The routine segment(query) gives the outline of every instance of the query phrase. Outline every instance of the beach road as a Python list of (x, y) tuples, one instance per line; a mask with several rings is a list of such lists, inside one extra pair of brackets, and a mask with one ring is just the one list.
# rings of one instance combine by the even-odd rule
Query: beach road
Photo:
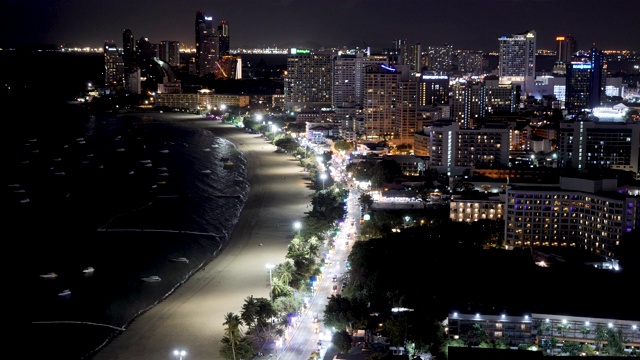
[(187, 353), (183, 360), (202, 360), (221, 359), (219, 352), (224, 331), (224, 318), (227, 313), (240, 314), (245, 299), (250, 296), (269, 298), (269, 271), (265, 265), (284, 263), (288, 245), (294, 234), (293, 223), (303, 217), (314, 191), (308, 187), (308, 174), (291, 155), (277, 152), (275, 147), (258, 134), (252, 134), (234, 126), (217, 122), (202, 122), (202, 127), (211, 131), (216, 135), (232, 141), (243, 153), (246, 158), (250, 190), (248, 198), (226, 248), (201, 271), (196, 273), (172, 294), (133, 321), (128, 328), (91, 358), (98, 360), (178, 359), (173, 353), (175, 349), (184, 349)]

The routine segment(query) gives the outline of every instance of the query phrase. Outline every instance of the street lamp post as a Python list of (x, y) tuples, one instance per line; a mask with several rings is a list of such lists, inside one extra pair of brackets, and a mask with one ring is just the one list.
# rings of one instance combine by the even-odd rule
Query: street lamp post
[(267, 264), (266, 266), (269, 270), (270, 289), (270, 298), (272, 302), (273, 300), (273, 291), (272, 274), (272, 269), (276, 266), (272, 264)]
[(273, 124), (271, 124), (271, 127), (273, 135), (273, 144), (275, 145), (276, 134), (277, 132), (277, 125)]
[(324, 191), (325, 187), (325, 181), (327, 177), (326, 173), (322, 173), (320, 176), (322, 180), (323, 187), (322, 187)]
[(174, 350), (174, 355), (179, 357), (179, 360), (183, 360), (183, 358), (186, 354), (186, 351), (183, 349), (178, 349)]
[(297, 231), (297, 235), (300, 236), (301, 223), (298, 221), (297, 220), (294, 224), (294, 227)]

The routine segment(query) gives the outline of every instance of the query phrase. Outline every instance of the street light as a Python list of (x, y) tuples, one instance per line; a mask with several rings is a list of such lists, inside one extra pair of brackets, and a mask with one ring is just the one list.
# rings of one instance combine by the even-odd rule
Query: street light
[(322, 180), (323, 187), (323, 191), (325, 188), (325, 181), (327, 177), (327, 174), (326, 173), (322, 173), (320, 176)]
[(277, 126), (275, 124), (271, 124), (271, 127), (273, 135), (273, 143), (275, 146), (275, 142), (277, 131)]
[(179, 357), (179, 360), (183, 360), (183, 358), (186, 354), (186, 351), (182, 349), (178, 349), (174, 350), (174, 355)]
[(272, 302), (273, 300), (273, 292), (272, 275), (272, 269), (276, 266), (272, 264), (266, 264), (266, 266), (269, 270), (270, 289), (270, 298)]
[(298, 221), (297, 220), (294, 224), (294, 228), (297, 230), (297, 234), (298, 236), (300, 235), (301, 223)]

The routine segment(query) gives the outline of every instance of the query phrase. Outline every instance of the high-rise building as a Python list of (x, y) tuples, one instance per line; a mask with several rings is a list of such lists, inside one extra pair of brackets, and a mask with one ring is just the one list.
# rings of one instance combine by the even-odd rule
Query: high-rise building
[(618, 190), (617, 179), (586, 179), (561, 177), (558, 185), (511, 185), (506, 190), (505, 241), (506, 248), (542, 246), (556, 246), (582, 249), (610, 260), (619, 258), (619, 244), (624, 234), (640, 226), (640, 198)]
[(565, 107), (569, 114), (577, 114), (586, 109), (591, 109), (602, 105), (605, 98), (606, 75), (604, 73), (604, 57), (601, 51), (593, 47), (588, 54), (575, 57), (573, 62), (567, 64)]
[(218, 31), (219, 51), (218, 53), (220, 58), (224, 56), (230, 55), (230, 43), (229, 26), (228, 21), (222, 20), (218, 26)]
[(124, 86), (124, 63), (121, 55), (114, 41), (105, 41), (103, 49), (105, 76), (104, 81), (106, 86), (116, 88)]
[(423, 64), (422, 48), (420, 43), (416, 43), (410, 47), (410, 51), (408, 55), (408, 59), (407, 63), (410, 67), (411, 71), (419, 74), (422, 70)]
[(437, 75), (447, 75), (451, 72), (453, 63), (452, 64), (453, 49), (452, 45), (445, 44), (441, 46), (428, 46), (426, 53), (426, 63), (428, 71), (432, 72)]
[(460, 51), (458, 54), (458, 69), (460, 73), (465, 74), (474, 75), (478, 75), (482, 74), (483, 66), (484, 54), (480, 51)]
[(180, 55), (179, 51), (180, 45), (179, 41), (171, 41), (165, 40), (161, 41), (158, 49), (159, 57), (161, 60), (167, 63), (171, 66), (176, 67), (180, 65)]
[(367, 139), (374, 141), (386, 140), (398, 144), (413, 144), (413, 135), (417, 130), (418, 84), (418, 78), (412, 76), (409, 65), (391, 67), (384, 65), (374, 67), (368, 67), (365, 76), (365, 98), (363, 111), (365, 118), (365, 135)]
[(565, 36), (556, 36), (556, 48), (557, 58), (553, 68), (553, 74), (564, 76), (566, 75), (566, 70), (567, 64), (571, 63), (577, 51), (577, 47), (576, 42), (572, 35)]
[(497, 113), (509, 114), (515, 112), (516, 108), (519, 103), (519, 86), (512, 84), (499, 84), (499, 79), (491, 79), (486, 76), (483, 84), (482, 95), (483, 105), (481, 111), (481, 116), (486, 117), (491, 114), (499, 114)]
[(458, 123), (447, 121), (438, 121), (428, 128), (430, 139), (430, 154), (429, 167), (441, 173), (446, 173), (450, 175), (460, 175), (467, 169), (476, 165), (497, 166), (507, 166), (509, 161), (509, 150), (507, 145), (509, 141), (509, 131), (506, 125), (489, 128), (475, 129), (462, 129)]
[(483, 84), (480, 82), (469, 82), (465, 83), (457, 83), (452, 86), (451, 105), (451, 119), (460, 125), (460, 127), (467, 129), (473, 128), (475, 120), (482, 115), (484, 103), (482, 95), (483, 91)]
[(640, 171), (639, 165), (640, 153), (640, 123), (580, 121), (567, 121), (561, 123), (558, 135), (558, 165), (562, 167), (574, 168), (582, 171), (589, 168), (596, 168), (622, 170), (634, 172)]
[(195, 24), (196, 54), (196, 67), (199, 77), (213, 72), (215, 64), (219, 57), (219, 49), (217, 29), (213, 29), (213, 17), (207, 16), (201, 11), (197, 11), (196, 15)]
[(422, 75), (420, 85), (419, 105), (422, 106), (445, 104), (449, 104), (449, 93), (450, 91), (449, 76), (443, 75)]
[(196, 73), (200, 76), (200, 64), (199, 59), (201, 58), (202, 50), (202, 38), (201, 30), (206, 29), (205, 16), (203, 11), (197, 11), (195, 19), (195, 45), (196, 53), (195, 60)]
[(504, 36), (498, 39), (499, 43), (499, 79), (501, 84), (517, 83), (521, 84), (524, 95), (531, 93), (535, 90), (536, 42), (536, 32), (532, 30), (517, 34), (512, 34), (510, 37)]
[(137, 51), (136, 46), (136, 41), (132, 32), (130, 29), (125, 29), (123, 33), (123, 51), (122, 55), (126, 74), (130, 74), (134, 73), (137, 69), (136, 56)]
[(332, 71), (334, 54), (331, 52), (316, 52), (306, 49), (302, 49), (292, 48), (287, 59), (287, 70), (284, 76), (284, 85), (285, 109), (298, 112), (304, 109), (313, 109), (325, 107), (330, 107), (332, 102)]
[[(418, 110), (419, 79), (413, 76), (401, 77), (398, 82), (397, 94), (398, 96), (398, 101), (395, 107), (395, 137), (393, 141), (396, 145), (403, 144), (413, 146), (414, 142), (414, 135), (418, 130), (417, 122)], [(409, 69), (409, 64), (404, 71), (411, 73)]]
[(388, 65), (388, 57), (377, 55), (368, 55), (365, 51), (360, 51), (355, 54), (339, 54), (334, 61), (332, 75), (333, 79), (332, 100), (332, 105), (334, 108), (347, 106), (362, 107), (364, 96), (364, 79), (366, 68), (370, 66), (378, 66), (382, 64)]
[(577, 51), (577, 45), (576, 41), (572, 35), (568, 35), (564, 36), (556, 36), (556, 42), (557, 62), (568, 63), (572, 61), (573, 57)]

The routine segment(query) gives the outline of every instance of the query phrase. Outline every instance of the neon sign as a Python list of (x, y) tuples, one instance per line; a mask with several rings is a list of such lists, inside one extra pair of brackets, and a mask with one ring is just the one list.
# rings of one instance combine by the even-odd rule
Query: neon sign
[(556, 37), (556, 40), (559, 41), (564, 41), (565, 39), (565, 37), (564, 36), (563, 36)]
[(422, 78), (426, 80), (441, 79), (448, 79), (448, 76), (443, 76), (427, 75), (423, 75), (423, 77)]
[(291, 48), (291, 54), (310, 54), (311, 51), (308, 49), (303, 49)]
[(381, 64), (381, 67), (385, 69), (390, 71), (394, 71), (395, 73), (396, 69), (394, 67), (386, 66), (388, 65)]

